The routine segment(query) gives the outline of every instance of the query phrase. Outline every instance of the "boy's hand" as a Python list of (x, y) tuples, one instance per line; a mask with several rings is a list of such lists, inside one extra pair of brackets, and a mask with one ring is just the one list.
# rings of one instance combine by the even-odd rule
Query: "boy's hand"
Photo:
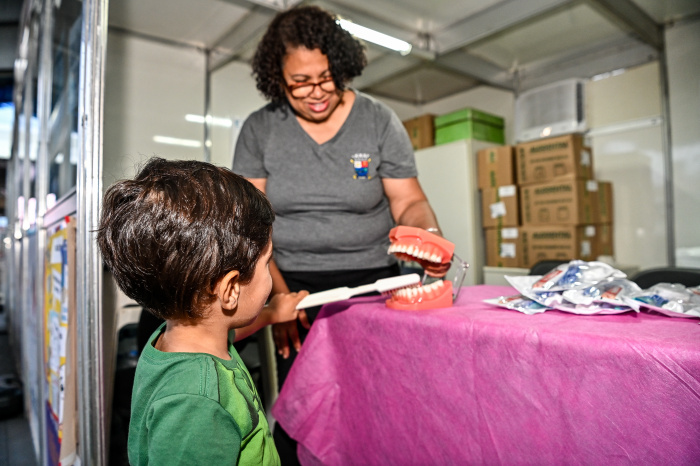
[(296, 305), (305, 297), (309, 294), (308, 291), (301, 291), (297, 293), (281, 293), (273, 296), (268, 306), (279, 306), (279, 314), (286, 317), (290, 316), (289, 312), (293, 313), (294, 317), (276, 320), (272, 328), (274, 340), (279, 354), (285, 359), (289, 357), (290, 353), (289, 344), (290, 340), (297, 352), (300, 350), (301, 344), (295, 318), (298, 318), (304, 328), (309, 329), (310, 325), (305, 310), (296, 311)]
[(267, 306), (270, 311), (270, 323), (274, 324), (296, 320), (301, 311), (296, 311), (296, 306), (304, 297), (308, 296), (309, 292), (304, 290), (298, 292), (280, 293), (273, 295)]

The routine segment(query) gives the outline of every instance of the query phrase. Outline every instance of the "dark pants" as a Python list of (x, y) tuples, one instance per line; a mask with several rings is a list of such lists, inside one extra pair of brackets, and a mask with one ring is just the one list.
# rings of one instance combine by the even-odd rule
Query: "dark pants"
[[(379, 279), (400, 275), (399, 265), (394, 265), (386, 268), (325, 272), (289, 272), (281, 271), (290, 291), (306, 290), (312, 293), (345, 286), (354, 287), (373, 283)], [(297, 443), (277, 424), (274, 429), (273, 437), (283, 466), (299, 464), (296, 452)], [(281, 388), (292, 366), (297, 354), (296, 350), (290, 345), (290, 355), (286, 360), (277, 354), (277, 371), (279, 386)], [(309, 320), (312, 325), (320, 310), (320, 307), (306, 309)], [(297, 322), (297, 327), (299, 332), (300, 340), (304, 341), (309, 331)]]

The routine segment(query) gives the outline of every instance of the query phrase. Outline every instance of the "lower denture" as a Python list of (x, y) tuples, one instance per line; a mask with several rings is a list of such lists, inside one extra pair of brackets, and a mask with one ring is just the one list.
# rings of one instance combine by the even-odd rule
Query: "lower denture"
[(437, 286), (429, 286), (423, 287), (423, 293), (418, 292), (414, 297), (408, 293), (404, 294), (394, 294), (390, 299), (386, 300), (387, 307), (400, 310), (421, 310), (442, 308), (452, 306), (452, 284), (448, 281), (443, 281)]

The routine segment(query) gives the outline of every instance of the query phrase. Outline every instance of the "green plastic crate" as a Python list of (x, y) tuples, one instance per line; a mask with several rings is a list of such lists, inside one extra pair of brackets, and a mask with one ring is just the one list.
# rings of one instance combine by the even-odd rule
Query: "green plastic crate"
[(435, 126), (435, 145), (443, 144), (463, 139), (474, 139), (501, 144), (505, 144), (504, 123), (503, 118), (470, 108), (466, 108), (458, 111), (436, 117), (434, 122)]

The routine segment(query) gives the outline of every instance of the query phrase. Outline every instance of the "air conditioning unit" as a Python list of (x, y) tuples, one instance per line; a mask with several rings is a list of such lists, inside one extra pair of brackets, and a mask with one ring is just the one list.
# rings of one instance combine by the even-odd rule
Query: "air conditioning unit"
[(523, 92), (515, 101), (515, 138), (519, 143), (547, 137), (551, 137), (564, 134), (585, 132), (587, 128), (584, 100), (584, 81), (577, 79), (569, 79)]

